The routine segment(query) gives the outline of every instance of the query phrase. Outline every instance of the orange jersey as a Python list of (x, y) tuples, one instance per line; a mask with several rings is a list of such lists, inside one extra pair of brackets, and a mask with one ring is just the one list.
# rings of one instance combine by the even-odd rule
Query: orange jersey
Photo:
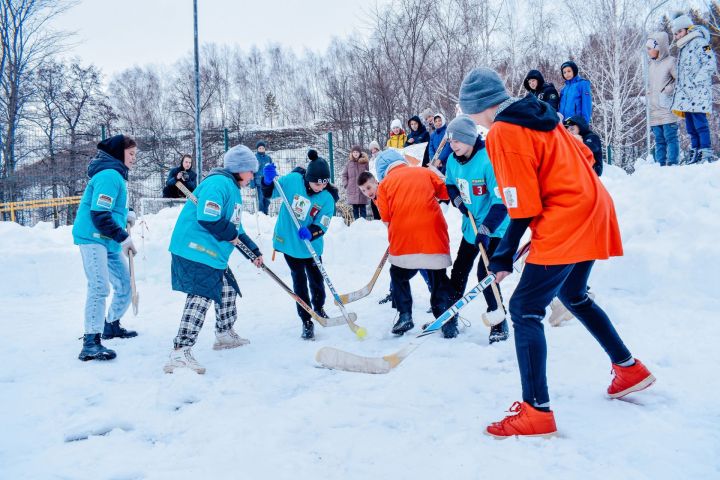
[(487, 148), (497, 179), (500, 192), (511, 218), (533, 218), (530, 226), (532, 230), (531, 247), (527, 262), (541, 265), (562, 265), (623, 255), (622, 243), (613, 202), (609, 194), (592, 169), (594, 158), (588, 148), (578, 142), (560, 124), (550, 131), (539, 131), (503, 121), (495, 121), (487, 137)]
[(444, 182), (435, 174), (426, 168), (403, 166), (395, 167), (389, 171), (385, 179), (379, 184), (376, 203), (383, 221), (388, 223), (389, 250), (391, 256), (414, 255), (421, 254), (430, 255), (450, 253), (448, 227), (437, 199), (448, 200), (448, 194)]

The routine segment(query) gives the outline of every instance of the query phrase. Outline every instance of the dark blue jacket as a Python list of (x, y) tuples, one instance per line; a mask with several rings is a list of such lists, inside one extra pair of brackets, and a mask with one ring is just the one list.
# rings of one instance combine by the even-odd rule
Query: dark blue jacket
[[(429, 161), (432, 161), (433, 158), (442, 141), (447, 129), (447, 124), (442, 124), (444, 125), (431, 133), (428, 148)], [(443, 148), (438, 157), (444, 167), (452, 151), (450, 147), (450, 143), (448, 140)]]
[[(533, 95), (540, 100), (549, 104), (557, 111), (559, 107), (560, 96), (557, 90), (553, 84), (549, 82), (545, 82), (543, 75), (539, 70), (530, 70), (527, 75), (524, 81), (524, 87)], [(529, 87), (529, 79), (534, 79), (538, 81), (537, 88), (533, 90)]]
[[(178, 166), (170, 170), (163, 192), (163, 198), (185, 198), (185, 195), (175, 186), (178, 180), (176, 178), (179, 172), (185, 171), (182, 166)], [(183, 183), (191, 192), (194, 191), (197, 185), (197, 174), (191, 169), (186, 171), (188, 175), (188, 180), (184, 180)]]
[[(421, 119), (417, 116), (413, 116), (408, 120), (408, 124), (407, 139), (404, 146), (415, 145), (429, 141), (429, 135), (425, 126)], [(418, 131), (413, 131), (410, 125), (410, 121), (416, 121), (419, 125)], [(409, 142), (410, 138), (415, 140), (413, 142)]]
[(593, 154), (595, 161), (593, 168), (597, 175), (601, 177), (603, 170), (603, 153), (602, 144), (599, 136), (590, 129), (588, 124), (582, 116), (577, 115), (564, 120), (564, 126), (575, 125), (578, 127), (580, 136), (583, 138), (583, 141)]

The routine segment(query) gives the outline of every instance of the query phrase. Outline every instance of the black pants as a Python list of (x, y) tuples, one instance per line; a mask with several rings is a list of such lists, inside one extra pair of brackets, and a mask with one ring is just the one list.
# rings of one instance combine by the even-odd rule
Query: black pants
[(370, 202), (373, 218), (373, 220), (381, 220), (381, 219), (378, 208), (377, 207), (375, 204), (375, 202)]
[(545, 315), (545, 309), (556, 295), (568, 310), (582, 323), (604, 350), (612, 362), (617, 364), (630, 359), (631, 355), (606, 314), (587, 294), (587, 283), (594, 261), (586, 261), (581, 263), (565, 265), (545, 265), (526, 264), (519, 282), (509, 302), (509, 311), (513, 323), (516, 352), (520, 369), (523, 401), (540, 405), (549, 402), (549, 395), (546, 374), (547, 347), (542, 322)]
[[(301, 259), (284, 254), (284, 257), (290, 269), (293, 283), (293, 291), (317, 312), (319, 313), (324, 306), (326, 296), (323, 278), (319, 269), (315, 264), (312, 258)], [(298, 314), (303, 321), (310, 321), (311, 315), (303, 309), (300, 305), (296, 305)], [(308, 290), (308, 282), (309, 284), (309, 293)]]
[[(453, 293), (453, 302), (456, 301), (464, 295), (470, 273), (474, 262), (479, 253), (479, 247), (462, 239), (458, 251), (456, 258), (451, 271), (450, 281)], [(483, 295), (488, 306), (487, 312), (498, 310), (498, 305), (491, 288), (487, 288), (483, 291)], [(491, 237), (489, 246), (486, 252), (488, 259), (493, 254), (500, 242), (501, 238)], [(488, 273), (481, 257), (478, 261), (477, 274), (478, 281), (482, 280)]]
[(353, 214), (354, 219), (356, 220), (360, 218), (366, 218), (367, 215), (366, 210), (366, 205), (364, 204), (352, 204)]
[[(401, 313), (411, 313), (412, 309), (412, 297), (410, 285), (410, 280), (418, 273), (418, 269), (405, 269), (391, 264), (390, 270), (391, 280), (391, 291), (394, 307)], [(437, 270), (426, 270), (428, 278), (428, 284), (431, 295), (430, 301), (433, 315), (437, 318), (452, 304), (452, 290), (445, 269)]]

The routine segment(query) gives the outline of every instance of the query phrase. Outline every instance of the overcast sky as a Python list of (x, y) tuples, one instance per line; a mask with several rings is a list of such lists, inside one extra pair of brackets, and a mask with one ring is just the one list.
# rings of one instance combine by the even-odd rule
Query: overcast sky
[[(192, 0), (123, 0), (119, 2), (108, 2), (104, 0), (80, 0), (77, 5), (54, 22), (55, 28), (77, 32), (70, 55), (79, 56), (83, 62), (96, 64), (109, 76), (133, 65), (158, 64), (171, 64), (193, 48), (193, 29)], [(274, 41), (291, 47), (299, 54), (305, 49), (325, 50), (333, 36), (344, 37), (355, 29), (361, 31), (368, 12), (374, 4), (375, 0), (198, 0), (199, 34), (201, 43), (208, 42), (234, 44), (247, 48), (254, 44), (262, 46)], [(381, 5), (388, 0), (377, 0)]]

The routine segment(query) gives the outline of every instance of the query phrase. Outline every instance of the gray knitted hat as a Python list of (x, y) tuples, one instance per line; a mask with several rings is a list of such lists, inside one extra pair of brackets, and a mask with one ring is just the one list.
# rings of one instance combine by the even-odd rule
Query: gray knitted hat
[(468, 115), (462, 114), (457, 117), (450, 122), (447, 128), (448, 140), (456, 140), (468, 145), (474, 145), (478, 136), (477, 127), (475, 123)]
[(503, 82), (497, 72), (492, 69), (485, 67), (481, 67), (473, 70), (466, 75), (461, 85), (459, 95), (459, 104), (463, 113), (468, 114), (472, 114), (479, 113), (489, 108), (499, 104), (509, 98)]
[(243, 145), (237, 145), (226, 151), (223, 157), (223, 166), (232, 173), (251, 172), (257, 172), (259, 165), (255, 155), (249, 148)]

